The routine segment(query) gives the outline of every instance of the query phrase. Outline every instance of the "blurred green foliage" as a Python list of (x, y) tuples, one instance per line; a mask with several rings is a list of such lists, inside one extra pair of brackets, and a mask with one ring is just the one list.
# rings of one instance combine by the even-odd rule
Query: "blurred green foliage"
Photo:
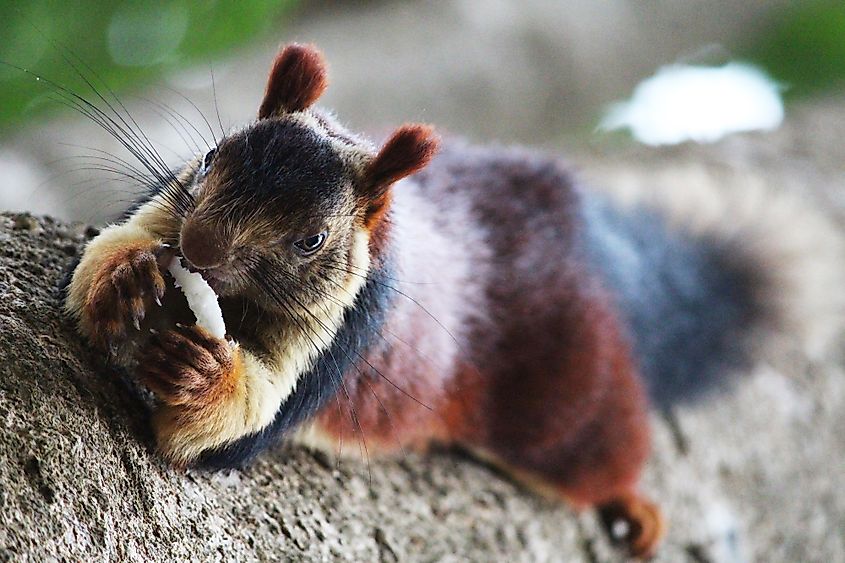
[[(19, 123), (62, 108), (48, 85), (12, 66), (22, 67), (89, 97), (90, 93), (73, 64), (100, 87), (105, 83), (115, 91), (124, 92), (159, 78), (162, 74), (192, 65), (210, 64), (215, 58), (230, 54), (234, 48), (278, 32), (286, 14), (298, 0), (77, 0), (0, 0), (0, 64), (0, 89), (0, 132)], [(770, 20), (759, 25), (736, 55), (761, 65), (776, 79), (789, 86), (784, 95), (794, 98), (845, 85), (845, 0), (803, 0), (774, 11)]]
[(765, 27), (760, 34), (751, 38), (745, 56), (765, 68), (777, 80), (788, 86), (785, 95), (793, 98), (845, 86), (845, 0), (805, 0), (793, 4), (776, 15)]
[(0, 62), (0, 100), (0, 130), (62, 106), (48, 100), (57, 98), (49, 86), (17, 68), (8, 65), (24, 68), (89, 97), (90, 92), (74, 66), (100, 87), (104, 83), (116, 91), (122, 91), (193, 63), (206, 63), (238, 46), (277, 30), (284, 14), (296, 0), (209, 0), (205, 1), (187, 0), (163, 1), (141, 0), (83, 0), (72, 2), (58, 0), (0, 1)]

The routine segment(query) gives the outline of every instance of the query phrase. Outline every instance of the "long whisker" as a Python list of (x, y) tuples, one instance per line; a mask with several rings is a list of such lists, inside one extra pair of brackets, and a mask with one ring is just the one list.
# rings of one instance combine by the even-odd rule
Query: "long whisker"
[[(381, 378), (404, 395), (426, 409), (430, 411), (434, 409), (429, 405), (427, 405), (402, 388), (385, 375), (377, 368), (365, 357), (353, 349), (352, 352)], [(280, 270), (277, 272), (284, 276), (293, 283), (300, 283), (297, 279), (286, 272)], [(330, 299), (335, 299), (322, 291), (320, 294), (323, 298)], [(315, 316), (315, 320), (321, 323), (320, 319)], [(384, 336), (379, 334), (380, 337), (386, 340)], [(303, 308), (308, 309), (304, 305), (300, 304)], [(344, 303), (338, 302), (342, 305)]]
[[(65, 46), (50, 39), (54, 46), (64, 48), (59, 51), (61, 56), (85, 83), (93, 93), (120, 122), (123, 126), (122, 128), (105, 113), (86, 101), (92, 108), (96, 108), (102, 116), (107, 117), (111, 123), (117, 126), (122, 133), (135, 140), (143, 153), (155, 163), (168, 179), (175, 180), (175, 177), (153, 146), (151, 142), (132, 115), (110, 87), (86, 62), (77, 56)], [(122, 111), (118, 111), (106, 97), (102, 95), (92, 82), (65, 53), (68, 53), (86, 68), (101, 84), (115, 101)], [(43, 33), (36, 27), (38, 33)], [(127, 122), (126, 117), (132, 124)]]
[[(429, 364), (436, 369), (438, 367), (433, 360), (424, 354), (417, 348), (383, 325), (376, 334), (388, 345), (392, 344), (380, 331), (385, 331), (398, 342), (406, 346), (421, 359)], [(322, 277), (323, 280), (333, 285), (351, 297), (354, 297), (343, 285), (328, 277)], [(398, 390), (428, 409), (432, 411), (432, 407), (421, 403), (415, 398), (399, 387), (393, 382), (386, 378), (384, 379)], [(327, 292), (319, 292), (321, 297), (342, 306), (345, 304), (334, 296)]]
[[(301, 333), (310, 341), (312, 346), (316, 349), (318, 348), (311, 335), (306, 332), (299, 321), (298, 316), (292, 314), (291, 307), (283, 299), (279, 298), (274, 300), (285, 312), (291, 316)], [(238, 269), (233, 273), (237, 280), (244, 285), (251, 282), (260, 286), (261, 282), (256, 280), (246, 271)], [(339, 393), (334, 393), (333, 397), (338, 409), (339, 416), (343, 416), (343, 407), (341, 402)], [(250, 301), (246, 300), (243, 304), (243, 308), (241, 320), (242, 325), (246, 317)], [(341, 426), (338, 442), (338, 448), (337, 455), (339, 456), (343, 446), (343, 429)], [(263, 308), (256, 305), (257, 313), (259, 316), (259, 325), (263, 316)], [(321, 391), (318, 386), (318, 404), (322, 404)], [(246, 261), (254, 267), (256, 261)], [(342, 373), (337, 375), (342, 378)], [(338, 372), (340, 371), (338, 366)]]
[[(93, 147), (69, 143), (58, 143), (61, 145), (79, 149), (85, 149), (101, 155), (103, 160), (109, 161), (121, 165), (141, 177), (145, 177), (144, 173), (139, 169), (124, 159), (107, 151)], [(52, 164), (61, 160), (69, 160), (78, 158), (82, 158), (79, 156), (69, 156), (50, 163)], [(94, 157), (91, 155), (83, 155), (83, 157)]]
[(214, 105), (217, 119), (220, 129), (222, 137), (225, 137), (226, 135), (223, 125), (219, 109), (217, 94), (216, 89), (216, 84), (214, 75), (213, 66), (210, 66), (210, 71), (212, 82), (212, 89)]
[[(213, 129), (213, 128), (203, 112), (199, 108), (193, 101), (182, 93), (175, 89), (168, 87), (163, 88), (179, 96), (190, 105), (192, 106), (194, 110), (198, 113), (203, 120), (212, 136), (212, 140), (216, 138), (216, 134)], [(194, 126), (194, 130), (199, 134), (199, 132)], [(200, 136), (204, 139), (202, 135)]]
[(89, 119), (108, 133), (114, 138), (148, 170), (158, 183), (156, 188), (173, 207), (171, 211), (176, 217), (183, 217), (193, 204), (193, 198), (169, 169), (162, 172), (158, 162), (150, 161), (147, 154), (150, 149), (135, 144), (132, 136), (127, 134), (125, 129), (107, 114), (89, 101), (65, 87), (26, 69), (0, 60), (0, 64), (13, 68), (32, 76), (38, 81), (42, 82), (53, 88), (54, 92), (62, 96), (62, 102)]
[[(348, 402), (349, 413), (354, 425), (360, 434), (359, 448), (362, 448), (361, 454), (366, 460), (370, 482), (372, 479), (369, 451), (366, 440), (366, 435), (355, 407), (354, 402), (346, 384), (346, 379), (336, 360), (329, 344), (320, 338), (330, 355), (339, 375), (341, 388)], [(328, 327), (311, 311), (303, 306), (300, 301), (291, 295), (294, 301), (298, 306), (312, 317), (324, 330), (328, 332)], [(361, 375), (360, 379), (364, 379), (363, 374), (360, 369), (352, 359), (348, 352), (347, 348), (341, 346), (340, 349), (350, 362), (350, 365)], [(294, 312), (294, 315), (305, 321), (302, 317)]]
[[(453, 341), (462, 351), (463, 348), (457, 339), (445, 325), (438, 319), (425, 307), (417, 300), (392, 285), (372, 279), (372, 283), (375, 283), (386, 289), (388, 289), (407, 299), (417, 306), (441, 328)], [(361, 277), (365, 279), (371, 279), (367, 276), (351, 270), (345, 265), (339, 267), (340, 262), (326, 260), (331, 264), (326, 267), (345, 272), (347, 274)]]
[[(109, 111), (108, 113), (70, 89), (19, 66), (0, 61), (4, 65), (21, 71), (50, 86), (55, 92), (60, 93), (71, 106), (100, 126), (117, 140), (146, 168), (160, 181), (162, 191), (177, 204), (177, 210), (193, 203), (191, 195), (181, 184), (155, 149), (151, 142), (121, 100), (95, 70), (69, 48), (46, 34), (20, 10), (16, 7), (17, 11), (37, 33), (55, 48), (61, 57)], [(114, 101), (120, 111), (106, 98), (82, 70), (80, 65), (95, 79), (100, 83)]]
[[(404, 456), (406, 452), (402, 441), (401, 441), (392, 417), (386, 406), (378, 395), (361, 369), (353, 364), (360, 376), (359, 381), (365, 384), (370, 392), (377, 402), (381, 411), (386, 418), (391, 429), (391, 434), (399, 450), (402, 454)], [(327, 307), (324, 306), (322, 310), (327, 311)], [(379, 335), (384, 339), (384, 338), (380, 333)], [(397, 385), (390, 383), (395, 387)], [(386, 377), (384, 379), (388, 381)]]
[[(368, 471), (371, 477), (369, 452), (366, 442), (366, 437), (357, 414), (350, 394), (346, 385), (344, 375), (328, 343), (314, 330), (310, 329), (312, 335), (316, 336), (321, 342), (324, 348), (329, 354), (337, 372), (338, 382), (347, 400), (351, 419), (360, 432), (361, 438), (359, 445), (362, 449), (362, 455), (367, 461)], [(304, 319), (291, 308), (281, 292), (277, 291), (272, 278), (266, 270), (263, 274), (251, 275), (252, 280), (261, 286), (268, 295), (288, 313), (303, 333), (307, 335), (306, 329), (308, 322), (303, 326)], [(299, 307), (312, 316), (328, 334), (332, 333), (315, 315), (298, 303)], [(266, 260), (255, 260), (256, 264), (270, 270)], [(354, 366), (347, 352), (341, 346), (341, 349)], [(313, 340), (309, 335), (309, 340), (314, 344)]]
[[(423, 406), (431, 411), (431, 407), (423, 404), (384, 375), (376, 368), (363, 356), (355, 352), (359, 359), (363, 361), (369, 367), (391, 385), (404, 394), (422, 406)], [(347, 307), (345, 303), (329, 293), (320, 291), (316, 286), (313, 285), (306, 288), (311, 291), (315, 291), (324, 299), (342, 307)], [(324, 277), (325, 280), (335, 284), (348, 294), (348, 291), (339, 284)], [(354, 362), (352, 365), (357, 369), (362, 377), (362, 380), (366, 382), (366, 380), (363, 373)], [(390, 343), (380, 332), (375, 333), (388, 344)], [(319, 319), (312, 312), (308, 311), (325, 329), (326, 328)], [(295, 283), (297, 281), (287, 274), (282, 274)], [(321, 307), (323, 311), (328, 312), (327, 306), (325, 304)], [(297, 300), (306, 311), (307, 307)], [(376, 395), (376, 399), (382, 404), (380, 400)], [(383, 411), (388, 414), (386, 409)], [(316, 304), (314, 306), (320, 306)]]
[[(342, 351), (350, 361), (351, 365), (359, 373), (359, 381), (365, 384), (379, 405), (391, 428), (391, 434), (396, 442), (400, 451), (404, 452), (404, 445), (399, 439), (399, 434), (395, 432), (395, 426), (391, 414), (368, 380), (367, 376), (351, 357), (348, 348), (340, 347)], [(364, 356), (353, 349), (352, 352), (375, 373), (404, 395), (428, 410), (433, 410), (430, 406), (426, 405), (387, 377)], [(291, 295), (292, 299), (325, 330), (329, 329), (308, 307), (295, 297)], [(332, 301), (342, 306), (346, 305), (327, 293), (317, 292), (328, 301)], [(299, 283), (296, 279), (280, 269), (278, 272), (293, 283)], [(388, 340), (380, 333), (376, 334), (389, 344)], [(315, 290), (315, 286), (311, 286), (307, 289)]]
[(164, 104), (155, 100), (141, 97), (140, 100), (154, 107), (153, 111), (169, 125), (180, 138), (186, 147), (198, 154), (202, 154), (204, 151), (197, 141), (183, 122), (184, 118), (182, 115), (168, 107)]

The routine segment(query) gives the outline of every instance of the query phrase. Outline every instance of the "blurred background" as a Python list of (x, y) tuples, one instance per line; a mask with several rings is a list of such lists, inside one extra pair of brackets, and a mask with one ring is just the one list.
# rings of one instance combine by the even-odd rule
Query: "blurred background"
[[(413, 2), (399, 0), (200, 2), (185, 0), (171, 2), (90, 0), (72, 3), (51, 0), (0, 3), (0, 209), (27, 210), (85, 222), (102, 223), (120, 213), (140, 187), (108, 170), (114, 157), (131, 160), (119, 142), (72, 106), (72, 92), (105, 109), (88, 81), (122, 114), (129, 113), (165, 161), (174, 165), (201, 151), (223, 132), (253, 119), (262, 95), (267, 71), (280, 42), (313, 42), (323, 49), (330, 64), (331, 87), (321, 102), (354, 129), (378, 135), (406, 120), (426, 121), (474, 141), (527, 144), (567, 155), (577, 166), (589, 170), (595, 161), (653, 158), (682, 147), (641, 147), (629, 134), (596, 129), (611, 103), (631, 97), (637, 85), (667, 64), (721, 65), (734, 60), (756, 64), (777, 83), (785, 102), (786, 128), (795, 119), (809, 119), (803, 107), (824, 105), (828, 114), (845, 114), (845, 2), (837, 1), (633, 0), (452, 0)], [(789, 137), (789, 145), (836, 143), (840, 134), (815, 117), (818, 133)], [(833, 182), (842, 181), (843, 164), (833, 156), (825, 163), (825, 150), (807, 150), (808, 166), (826, 170)], [(777, 165), (776, 148), (769, 157)]]

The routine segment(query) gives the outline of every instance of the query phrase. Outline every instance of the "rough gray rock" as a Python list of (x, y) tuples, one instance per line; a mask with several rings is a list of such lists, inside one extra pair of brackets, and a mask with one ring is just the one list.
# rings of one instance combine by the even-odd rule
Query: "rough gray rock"
[[(88, 351), (61, 314), (58, 282), (85, 240), (86, 231), (45, 218), (8, 214), (0, 218), (0, 560), (182, 560), (539, 561), (615, 561), (621, 557), (606, 541), (594, 516), (538, 499), (486, 467), (455, 455), (443, 454), (362, 465), (332, 462), (299, 449), (277, 449), (244, 471), (218, 473), (178, 472), (162, 465), (152, 453), (145, 406), (125, 380)], [(810, 362), (795, 356), (779, 365), (757, 365), (732, 391), (655, 418), (655, 453), (646, 473), (645, 489), (664, 505), (671, 529), (659, 561), (845, 561), (845, 379), (841, 361)], [(785, 130), (777, 152), (740, 137), (719, 149), (679, 149), (661, 160), (636, 152), (618, 155), (614, 167), (596, 163), (590, 175), (603, 181), (646, 181), (662, 174), (680, 182), (687, 173), (721, 182), (756, 179), (807, 191), (842, 217), (840, 160), (807, 167), (795, 147), (800, 138)]]

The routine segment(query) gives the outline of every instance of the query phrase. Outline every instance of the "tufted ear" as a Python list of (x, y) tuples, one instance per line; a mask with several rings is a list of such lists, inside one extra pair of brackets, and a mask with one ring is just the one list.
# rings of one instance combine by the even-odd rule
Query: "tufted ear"
[(366, 194), (372, 198), (377, 198), (384, 194), (391, 184), (425, 167), (434, 156), (439, 146), (440, 141), (439, 137), (431, 126), (420, 124), (405, 124), (396, 130), (366, 167), (364, 174), (363, 184)]
[(277, 56), (271, 69), (263, 101), (260, 107), (258, 117), (262, 119), (284, 113), (304, 110), (313, 105), (328, 85), (326, 65), (321, 52), (312, 46), (293, 43), (285, 46)]
[(435, 154), (441, 141), (431, 126), (419, 124), (406, 124), (396, 130), (365, 168), (361, 182), (359, 192), (366, 202), (365, 225), (373, 230), (389, 207), (391, 192), (389, 188), (395, 182), (425, 167)]

